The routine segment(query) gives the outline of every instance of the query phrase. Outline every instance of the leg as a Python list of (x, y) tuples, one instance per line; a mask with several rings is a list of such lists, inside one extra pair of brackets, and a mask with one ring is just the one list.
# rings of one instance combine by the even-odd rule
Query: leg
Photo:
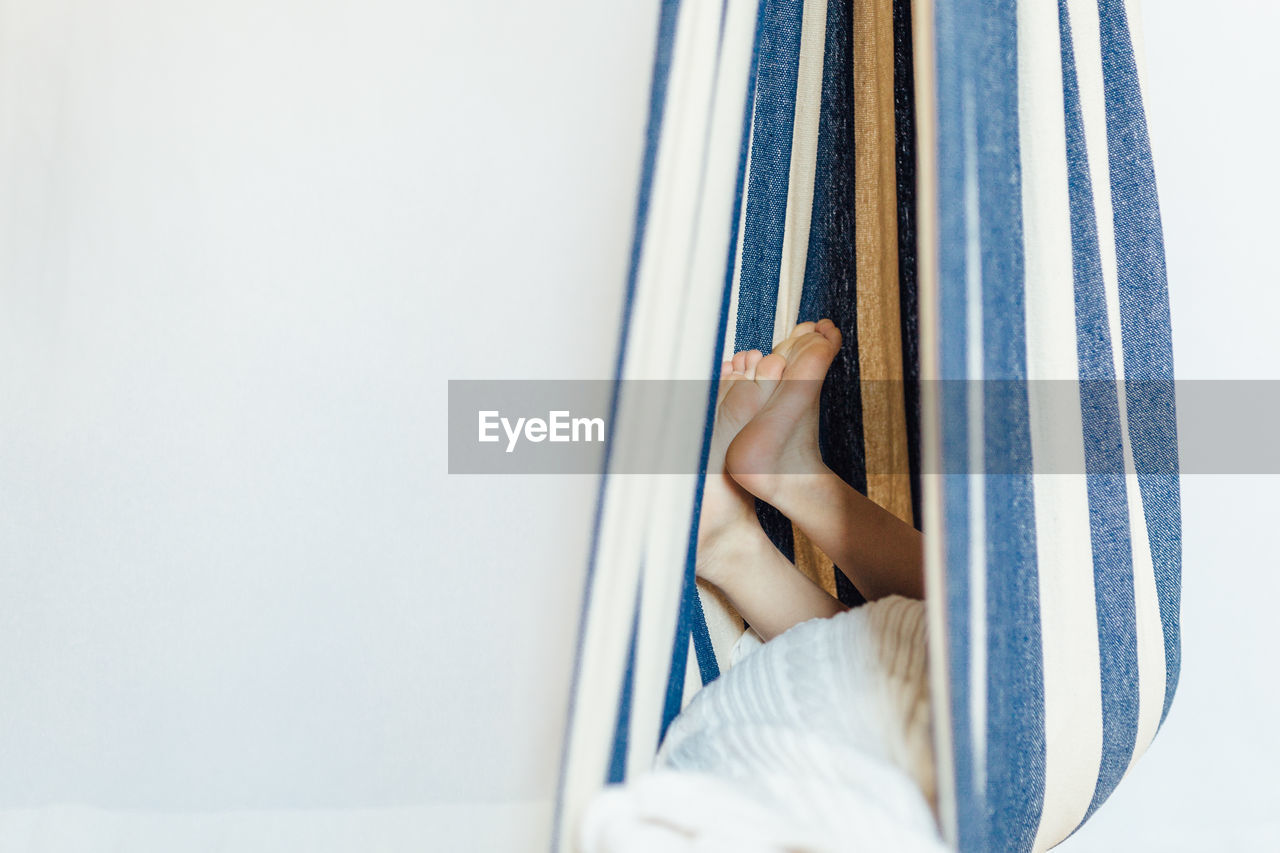
[(829, 320), (801, 324), (761, 365), (777, 357), (785, 362), (781, 380), (751, 422), (740, 430), (727, 451), (727, 469), (737, 483), (787, 516), (850, 577), (855, 586), (870, 600), (893, 594), (923, 598), (923, 543), (921, 533), (851, 488), (822, 462), (818, 442), (818, 407), (822, 381), (840, 345), (841, 334)]
[(724, 472), (724, 458), (731, 441), (761, 409), (778, 385), (784, 362), (755, 351), (738, 354), (723, 366), (700, 518), (696, 564), (697, 576), (719, 587), (748, 622), (766, 640), (809, 618), (832, 616), (845, 607), (799, 572), (770, 542), (757, 521), (753, 497)]

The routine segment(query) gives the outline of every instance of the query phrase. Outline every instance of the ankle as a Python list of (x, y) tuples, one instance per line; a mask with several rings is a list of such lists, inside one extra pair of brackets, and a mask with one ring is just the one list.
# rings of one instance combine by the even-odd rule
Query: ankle
[(767, 554), (772, 544), (753, 515), (749, 520), (736, 521), (707, 532), (705, 536), (700, 532), (695, 566), (697, 577), (707, 581), (726, 591), (758, 565), (761, 556)]
[(814, 453), (812, 460), (808, 458), (794, 462), (777, 471), (730, 470), (730, 474), (736, 482), (758, 499), (773, 506), (789, 518), (795, 518), (795, 512), (818, 496), (830, 493), (833, 487), (832, 480), (839, 480), (838, 476)]

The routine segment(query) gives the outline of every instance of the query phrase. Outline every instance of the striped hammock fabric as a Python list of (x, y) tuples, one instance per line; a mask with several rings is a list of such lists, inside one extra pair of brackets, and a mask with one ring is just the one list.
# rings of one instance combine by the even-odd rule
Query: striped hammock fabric
[[(675, 406), (657, 414), (618, 384), (585, 599), (557, 814), (557, 849), (570, 851), (580, 810), (600, 787), (648, 768), (666, 727), (693, 694), (724, 671), (745, 625), (715, 590), (694, 580), (694, 543), (714, 384), (724, 354), (772, 347), (798, 320), (832, 317), (846, 340), (823, 389), (821, 443), (826, 463), (856, 488), (925, 532), (931, 685), (942, 832), (957, 850), (1044, 850), (1063, 840), (1102, 803), (1153, 738), (1172, 702), (1179, 668), (1180, 521), (1171, 339), (1160, 220), (1144, 112), (1136, 9), (1124, 1), (936, 0), (665, 0), (661, 8), (648, 131), (617, 377), (704, 382), (708, 405), (695, 422)], [(843, 572), (777, 513), (762, 505), (761, 520), (776, 545), (807, 575), (852, 607), (863, 601)], [(657, 440), (690, 474), (609, 474), (630, 448)]]

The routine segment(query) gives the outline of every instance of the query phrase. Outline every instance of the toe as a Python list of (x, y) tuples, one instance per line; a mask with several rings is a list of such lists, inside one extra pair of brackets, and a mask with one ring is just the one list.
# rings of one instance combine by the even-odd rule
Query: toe
[(807, 321), (798, 324), (789, 337), (793, 339), (797, 338), (814, 331), (817, 324), (812, 321)]
[(749, 380), (755, 377), (755, 370), (757, 365), (763, 357), (763, 353), (759, 350), (751, 350), (746, 353), (745, 366), (744, 372)]
[(733, 365), (732, 360), (724, 360), (722, 364), (720, 376), (723, 378), (731, 374), (733, 370)]
[(805, 336), (795, 343), (786, 356), (786, 367), (782, 378), (789, 380), (822, 380), (839, 351), (840, 337), (838, 330), (832, 325), (827, 335), (817, 332)]
[(842, 341), (842, 336), (839, 330), (831, 320), (824, 318), (817, 323), (814, 330), (838, 347)]
[(733, 356), (732, 361), (733, 372), (738, 373), (745, 373), (746, 367), (747, 351), (739, 351)]
[(754, 378), (757, 383), (774, 382), (780, 379), (786, 366), (786, 359), (777, 353), (773, 353), (760, 359), (756, 365)]
[(717, 394), (717, 409), (719, 409), (732, 387), (745, 378), (742, 374), (732, 372), (723, 376), (718, 383)]
[(810, 320), (797, 325), (788, 337), (777, 344), (774, 348), (773, 353), (786, 358), (798, 342), (803, 339), (805, 335), (815, 332), (816, 324)]

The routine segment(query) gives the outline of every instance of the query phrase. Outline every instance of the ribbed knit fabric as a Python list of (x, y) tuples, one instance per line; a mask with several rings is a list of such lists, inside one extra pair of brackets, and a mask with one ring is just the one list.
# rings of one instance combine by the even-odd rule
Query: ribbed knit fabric
[(935, 790), (926, 675), (924, 609), (922, 603), (892, 596), (830, 618), (806, 621), (753, 651), (747, 637), (740, 646), (741, 661), (695, 697), (670, 727), (652, 773), (600, 795), (589, 810), (581, 838), (585, 851), (681, 851), (726, 849), (760, 851), (942, 850), (931, 805)]

